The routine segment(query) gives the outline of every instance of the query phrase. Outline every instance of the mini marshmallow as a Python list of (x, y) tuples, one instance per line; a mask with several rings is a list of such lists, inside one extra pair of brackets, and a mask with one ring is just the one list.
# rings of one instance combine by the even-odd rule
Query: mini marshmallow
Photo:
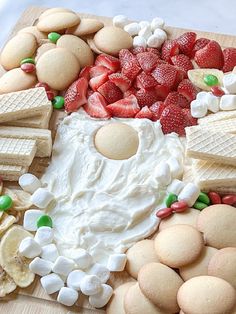
[(155, 19), (154, 17), (151, 23), (151, 30), (154, 31), (159, 28), (159, 29), (163, 29), (165, 24), (164, 20), (163, 19), (159, 17), (155, 17)]
[(102, 283), (106, 283), (110, 276), (110, 272), (108, 268), (103, 265), (99, 263), (94, 263), (91, 268), (88, 270), (88, 274), (97, 276), (101, 281)]
[(192, 101), (190, 106), (191, 108), (191, 113), (192, 117), (196, 118), (200, 118), (205, 116), (207, 113), (207, 104), (205, 102), (201, 101), (198, 99)]
[(29, 269), (35, 274), (40, 275), (38, 276), (43, 276), (47, 275), (52, 271), (53, 263), (49, 261), (47, 261), (41, 258), (37, 257), (29, 264)]
[(147, 40), (147, 43), (148, 47), (157, 48), (161, 47), (161, 46), (163, 42), (163, 40), (159, 38), (159, 37), (154, 34), (155, 35), (151, 35)]
[(199, 100), (206, 100), (206, 98), (209, 93), (210, 92), (202, 91), (198, 93), (197, 94), (196, 99)]
[(64, 287), (64, 283), (62, 279), (61, 279), (59, 275), (53, 273), (42, 277), (40, 280), (41, 284), (43, 288), (46, 292), (48, 294), (52, 294), (58, 291), (63, 287)]
[(93, 275), (85, 275), (82, 279), (80, 283), (80, 288), (83, 294), (88, 295), (94, 295), (100, 292), (102, 288), (102, 284), (100, 279), (97, 276)]
[(36, 242), (40, 244), (42, 246), (44, 246), (51, 243), (53, 241), (54, 233), (52, 228), (45, 226), (41, 227), (40, 227), (37, 231), (34, 238)]
[(141, 47), (146, 48), (147, 44), (146, 39), (143, 37), (139, 36), (135, 36), (133, 39), (133, 45), (134, 49), (136, 47)]
[(215, 113), (219, 111), (220, 107), (219, 104), (220, 106), (220, 99), (221, 98), (217, 97), (211, 93), (207, 93), (206, 97), (205, 95), (205, 100), (207, 104), (207, 109), (212, 112)]
[(58, 296), (57, 297), (57, 301), (62, 304), (66, 306), (71, 306), (75, 304), (78, 299), (79, 295), (79, 293), (75, 290), (71, 288), (66, 287), (62, 287), (59, 292)]
[(31, 259), (32, 258), (33, 258), (40, 255), (41, 251), (41, 247), (40, 246), (34, 239), (30, 237), (25, 237), (21, 242), (19, 246), (19, 253), (23, 256)]
[(89, 299), (89, 301), (90, 305), (96, 308), (101, 308), (106, 305), (109, 301), (113, 293), (113, 291), (112, 287), (106, 284), (102, 284), (102, 288), (100, 292), (98, 294), (90, 296)]
[(155, 169), (155, 177), (158, 182), (163, 186), (169, 185), (171, 181), (171, 174), (169, 164), (165, 162), (161, 162)]
[(182, 190), (184, 188), (185, 184), (184, 182), (177, 179), (174, 179), (171, 183), (167, 188), (167, 192), (172, 193), (178, 196)]
[(224, 95), (221, 97), (220, 104), (220, 109), (223, 110), (235, 110), (236, 108), (236, 95)]
[(42, 251), (40, 256), (44, 259), (48, 261), (55, 262), (59, 255), (58, 250), (55, 244), (51, 243), (53, 244), (47, 244), (49, 245), (42, 246)]
[(139, 21), (140, 29), (141, 29), (145, 27), (150, 26), (150, 22), (148, 21), (141, 21), (140, 23)]
[(75, 270), (71, 272), (70, 272), (67, 278), (67, 286), (76, 290), (80, 290), (80, 285), (81, 281), (84, 277), (86, 274), (86, 273), (80, 270)]
[(29, 173), (26, 173), (21, 176), (20, 176), (19, 180), (19, 184), (23, 190), (31, 194), (35, 192), (37, 189), (41, 187), (41, 183), (39, 179), (34, 175)]
[(30, 209), (26, 211), (25, 211), (23, 223), (24, 230), (25, 229), (29, 231), (36, 231), (37, 229), (37, 221), (43, 214), (44, 216), (44, 212), (40, 210), (34, 209)]
[(172, 178), (177, 178), (181, 177), (181, 176), (183, 172), (183, 168), (182, 166), (177, 159), (178, 158), (176, 158), (172, 156), (173, 157), (170, 157), (167, 161), (168, 165), (169, 165)]
[(230, 73), (223, 76), (223, 83), (224, 87), (228, 92), (232, 94), (236, 94), (236, 74), (234, 73)]
[(195, 184), (191, 183), (187, 183), (185, 187), (183, 189), (178, 196), (178, 200), (187, 202), (188, 206), (193, 206), (199, 196), (200, 192), (200, 190)]
[(118, 27), (123, 29), (126, 25), (130, 23), (130, 22), (126, 16), (122, 15), (116, 15), (118, 16), (114, 16), (113, 19), (113, 26)]
[(132, 36), (134, 36), (138, 34), (140, 30), (141, 29), (139, 24), (135, 22), (133, 23), (131, 23), (125, 26), (124, 29), (127, 32)]
[(118, 272), (123, 271), (125, 267), (127, 261), (127, 257), (126, 254), (114, 254), (110, 255), (108, 260), (107, 267), (110, 270), (108, 271)]
[(152, 34), (151, 27), (149, 26), (145, 26), (147, 27), (142, 28), (138, 33), (139, 36), (144, 37), (147, 41), (148, 39)]
[(74, 261), (68, 258), (63, 256), (59, 256), (56, 260), (54, 264), (52, 269), (53, 271), (54, 272), (60, 275), (66, 276), (73, 270), (75, 265), (74, 266)]
[(165, 31), (159, 28), (157, 28), (156, 30), (155, 28), (154, 35), (158, 36), (161, 41), (162, 39), (162, 44), (166, 39), (167, 41), (167, 35)]
[(54, 195), (50, 192), (47, 190), (43, 188), (39, 188), (32, 194), (31, 199), (32, 203), (36, 206), (40, 208), (46, 208), (49, 204), (54, 198)]
[(85, 250), (83, 249), (79, 249), (73, 257), (73, 259), (78, 266), (79, 268), (83, 270), (88, 268), (92, 265), (93, 261), (93, 259), (91, 255)]

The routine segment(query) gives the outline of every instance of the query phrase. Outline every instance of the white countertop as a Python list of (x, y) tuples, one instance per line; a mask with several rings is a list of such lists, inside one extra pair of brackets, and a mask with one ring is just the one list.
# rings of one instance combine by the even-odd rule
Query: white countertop
[(145, 20), (149, 20), (156, 16), (162, 17), (168, 25), (186, 28), (217, 32), (228, 34), (236, 35), (236, 24), (235, 20), (236, 10), (236, 0), (146, 0), (86, 0), (82, 1), (74, 0), (39, 0), (0, 0), (0, 46), (2, 46), (8, 35), (11, 29), (23, 11), (30, 5), (37, 5), (49, 7), (62, 6), (70, 8), (80, 12), (95, 13), (93, 14), (112, 16), (119, 14), (124, 14), (132, 19)]

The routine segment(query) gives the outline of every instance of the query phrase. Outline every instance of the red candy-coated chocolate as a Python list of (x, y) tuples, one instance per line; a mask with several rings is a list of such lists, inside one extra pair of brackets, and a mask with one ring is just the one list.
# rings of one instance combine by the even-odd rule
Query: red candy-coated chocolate
[(227, 195), (222, 198), (222, 203), (225, 204), (230, 205), (234, 205), (236, 202), (236, 195)]
[(214, 95), (218, 97), (220, 97), (224, 95), (226, 93), (218, 86), (213, 86), (212, 88), (211, 86), (211, 91), (213, 94)]
[(30, 63), (23, 63), (21, 66), (21, 70), (27, 73), (31, 73), (35, 71), (36, 68), (34, 64)]
[(178, 213), (179, 212), (183, 212), (189, 208), (187, 203), (184, 201), (179, 201), (177, 202), (176, 202), (171, 205), (171, 209), (176, 212)]
[(48, 84), (43, 82), (39, 82), (34, 86), (37, 87), (44, 87), (46, 91), (50, 91), (51, 90)]
[(167, 217), (171, 215), (172, 213), (172, 209), (170, 208), (164, 208), (160, 210), (156, 213), (156, 215), (157, 217), (162, 219)]
[(52, 101), (55, 96), (53, 91), (46, 91), (48, 99), (51, 101)]
[(218, 193), (214, 192), (210, 192), (209, 191), (208, 196), (210, 200), (212, 205), (216, 204), (220, 204), (222, 203), (221, 198), (221, 197)]

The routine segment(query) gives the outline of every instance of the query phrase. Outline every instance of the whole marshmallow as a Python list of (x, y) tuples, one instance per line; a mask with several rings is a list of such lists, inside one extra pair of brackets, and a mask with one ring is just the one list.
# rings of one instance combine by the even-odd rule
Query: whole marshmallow
[(100, 292), (102, 287), (102, 285), (101, 281), (97, 276), (93, 275), (85, 275), (81, 280), (80, 284), (80, 288), (83, 294), (88, 295), (94, 295)]
[(207, 104), (205, 102), (201, 101), (198, 99), (192, 101), (190, 107), (191, 105), (191, 113), (192, 117), (196, 118), (200, 118), (205, 116), (207, 113)]
[(146, 39), (143, 37), (139, 36), (135, 36), (133, 39), (133, 47), (135, 48), (137, 47), (141, 47), (146, 48), (147, 44)]
[(210, 92), (202, 91), (198, 93), (197, 94), (196, 99), (198, 100), (202, 100), (206, 101), (207, 97), (209, 93)]
[(32, 194), (31, 199), (32, 203), (36, 206), (43, 209), (44, 207), (45, 209), (54, 198), (54, 195), (50, 192), (47, 190), (43, 188), (39, 188)]
[(185, 185), (185, 183), (184, 182), (177, 179), (174, 179), (171, 183), (167, 188), (167, 192), (172, 193), (178, 196), (180, 192), (181, 192)]
[(101, 308), (106, 305), (109, 301), (113, 293), (113, 291), (112, 287), (106, 284), (102, 284), (102, 288), (100, 292), (98, 294), (90, 296), (89, 299), (89, 301), (90, 305), (96, 308)]
[(134, 36), (138, 34), (140, 30), (141, 29), (139, 24), (135, 22), (133, 23), (131, 23), (125, 26), (124, 29), (127, 32), (132, 36)]
[(52, 271), (53, 263), (49, 261), (47, 261), (41, 258), (37, 257), (29, 264), (29, 269), (34, 273), (40, 276), (44, 276), (49, 274)]
[(115, 272), (119, 272), (124, 270), (126, 264), (127, 258), (126, 254), (125, 254), (119, 253), (121, 254), (114, 254), (110, 255), (108, 260), (107, 267), (109, 270), (110, 271)]
[(40, 280), (41, 284), (43, 288), (46, 292), (48, 294), (52, 294), (58, 291), (63, 287), (64, 287), (64, 283), (62, 279), (61, 279), (59, 275), (53, 273), (42, 277)]
[(43, 214), (44, 216), (44, 212), (40, 210), (34, 209), (30, 209), (26, 211), (25, 211), (23, 223), (24, 230), (25, 229), (29, 231), (36, 231), (37, 229), (37, 221)]
[(162, 29), (164, 28), (165, 23), (163, 19), (159, 17), (155, 17), (155, 19), (154, 17), (151, 23), (151, 27), (152, 31), (154, 31), (159, 28)]
[(23, 256), (31, 259), (32, 258), (33, 258), (40, 255), (41, 251), (41, 247), (34, 239), (30, 237), (25, 237), (21, 242), (19, 246), (19, 253)]
[(225, 74), (223, 77), (223, 81), (224, 89), (225, 87), (227, 91), (232, 94), (236, 94), (236, 74), (234, 73), (228, 73), (230, 74)]
[(36, 242), (40, 244), (42, 246), (44, 246), (51, 243), (53, 241), (54, 233), (52, 228), (46, 226), (42, 226), (37, 230), (34, 238)]
[(183, 168), (182, 166), (177, 159), (178, 158), (176, 158), (172, 156), (173, 157), (170, 157), (167, 161), (168, 165), (169, 165), (172, 178), (177, 178), (181, 177), (183, 172)]
[(220, 107), (219, 104), (220, 106), (220, 99), (221, 98), (217, 97), (211, 93), (207, 93), (206, 97), (205, 95), (205, 100), (207, 104), (207, 109), (212, 112), (215, 113), (219, 111)]
[(55, 244), (52, 243), (44, 246), (42, 246), (42, 251), (40, 256), (44, 259), (48, 261), (55, 262), (59, 255), (58, 250)]
[(156, 30), (155, 28), (154, 35), (158, 36), (161, 41), (162, 39), (162, 44), (166, 39), (167, 41), (167, 35), (165, 31), (159, 28), (157, 28)]
[(152, 35), (147, 39), (147, 43), (148, 47), (154, 48), (158, 48), (161, 47), (161, 46), (163, 42), (163, 40), (156, 35), (154, 34)]
[(220, 104), (220, 109), (223, 110), (236, 110), (236, 95), (224, 95), (221, 97)]
[(108, 268), (99, 263), (94, 263), (91, 268), (88, 270), (88, 274), (97, 276), (101, 281), (102, 283), (106, 283), (110, 276), (110, 272)]
[(74, 261), (68, 258), (63, 256), (59, 256), (56, 260), (54, 264), (52, 269), (53, 271), (54, 272), (60, 275), (66, 276), (73, 270), (75, 265), (74, 266)]
[(185, 201), (190, 207), (193, 206), (199, 196), (200, 192), (200, 190), (195, 184), (191, 183), (187, 183), (185, 187), (183, 189), (178, 196), (178, 200), (181, 201)]
[(84, 269), (83, 270), (88, 268), (92, 265), (93, 261), (93, 259), (91, 255), (85, 250), (83, 249), (79, 249), (73, 257), (73, 259), (80, 269)]
[(148, 39), (152, 34), (151, 27), (149, 26), (145, 26), (147, 27), (142, 28), (138, 33), (139, 36), (144, 37), (147, 41)]
[(141, 29), (145, 27), (150, 26), (150, 22), (148, 21), (141, 21), (139, 22), (140, 28)]
[(171, 181), (171, 174), (169, 164), (165, 162), (161, 162), (155, 169), (155, 174), (154, 172), (155, 178), (162, 186), (164, 186), (169, 185)]
[(39, 179), (34, 175), (29, 173), (26, 173), (21, 176), (20, 176), (19, 180), (19, 184), (23, 190), (31, 194), (35, 192), (37, 189), (41, 187), (41, 183)]
[(81, 281), (84, 277), (86, 274), (86, 273), (80, 270), (75, 270), (71, 272), (70, 272), (67, 278), (67, 286), (76, 290), (80, 290), (80, 285)]
[(118, 27), (123, 29), (126, 25), (130, 23), (127, 17), (123, 15), (116, 15), (118, 16), (114, 16), (113, 19), (113, 26)]
[(75, 290), (71, 288), (66, 287), (62, 287), (59, 292), (58, 296), (57, 297), (57, 301), (62, 304), (66, 306), (71, 306), (75, 304), (78, 299), (79, 295), (79, 293)]

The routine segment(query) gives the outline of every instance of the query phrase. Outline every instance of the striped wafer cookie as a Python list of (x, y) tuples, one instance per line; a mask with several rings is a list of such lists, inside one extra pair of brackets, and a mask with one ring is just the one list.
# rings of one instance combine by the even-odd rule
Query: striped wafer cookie
[(18, 181), (18, 180), (20, 176), (28, 171), (28, 167), (19, 166), (13, 165), (4, 165), (0, 164), (0, 174), (1, 178), (5, 181)]
[(198, 126), (190, 127), (199, 129), (200, 128), (214, 132), (223, 132), (227, 133), (236, 134), (236, 118), (232, 118), (234, 119), (221, 120), (210, 123), (204, 124)]
[(222, 111), (212, 114), (206, 116), (202, 118), (198, 119), (198, 124), (203, 125), (201, 124), (206, 124), (211, 123), (217, 121), (226, 120), (234, 118), (236, 118), (236, 110), (234, 111)]

